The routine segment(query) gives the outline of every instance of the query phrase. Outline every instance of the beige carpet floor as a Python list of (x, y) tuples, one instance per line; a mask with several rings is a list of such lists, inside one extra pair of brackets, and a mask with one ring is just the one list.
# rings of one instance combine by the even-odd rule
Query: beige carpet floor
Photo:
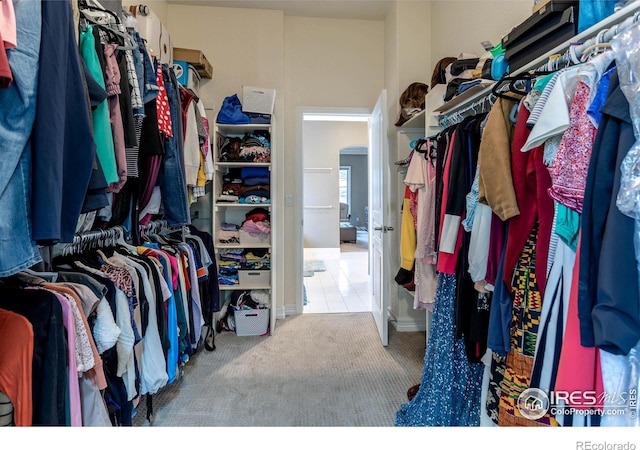
[(143, 399), (134, 420), (134, 426), (178, 427), (392, 427), (400, 405), (407, 402), (406, 389), (420, 382), (425, 350), (425, 338), (422, 332), (395, 332), (391, 325), (389, 344), (386, 348), (381, 345), (371, 313), (347, 313), (343, 314), (306, 314), (278, 320), (274, 336), (239, 337), (225, 331), (216, 337), (216, 350), (212, 352), (200, 351), (190, 360), (181, 379), (163, 389), (153, 397), (154, 415), (151, 423), (146, 420), (146, 407)]

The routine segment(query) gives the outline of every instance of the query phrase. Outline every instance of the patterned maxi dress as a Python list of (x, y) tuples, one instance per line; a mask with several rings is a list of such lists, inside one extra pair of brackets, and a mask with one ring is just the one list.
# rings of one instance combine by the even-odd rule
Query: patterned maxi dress
[(465, 351), (465, 345), (463, 339), (455, 339), (454, 318), (454, 304), (456, 288), (456, 276), (439, 273), (432, 322), (419, 391), (410, 402), (402, 405), (396, 415), (395, 426), (480, 426), (480, 404), (483, 372), (484, 368), (483, 364), (469, 363)]

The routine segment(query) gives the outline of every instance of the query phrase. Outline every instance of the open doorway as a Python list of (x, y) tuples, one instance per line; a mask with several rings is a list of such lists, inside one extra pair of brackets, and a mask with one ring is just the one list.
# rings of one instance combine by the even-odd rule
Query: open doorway
[(326, 313), (371, 312), (371, 292), (369, 272), (369, 247), (368, 206), (369, 196), (368, 167), (369, 113), (338, 114), (334, 113), (305, 114), (302, 122), (303, 196), (303, 238), (302, 247), (304, 267), (303, 272), (303, 313)]

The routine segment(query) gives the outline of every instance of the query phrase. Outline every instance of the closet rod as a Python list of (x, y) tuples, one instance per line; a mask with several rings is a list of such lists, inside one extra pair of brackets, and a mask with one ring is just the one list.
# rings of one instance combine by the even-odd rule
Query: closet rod
[(164, 219), (157, 219), (159, 220), (154, 220), (147, 223), (148, 224), (140, 225), (139, 228), (141, 231), (145, 231), (161, 229), (161, 228), (166, 227), (168, 228), (168, 222)]
[(163, 230), (174, 231), (180, 231), (182, 236), (182, 241), (184, 241), (187, 233), (186, 226), (175, 227), (173, 226), (169, 226), (167, 221), (164, 219), (158, 219), (150, 222), (144, 225), (139, 225), (140, 234), (153, 233)]
[(120, 240), (125, 238), (125, 233), (123, 227), (116, 226), (111, 228), (87, 231), (82, 233), (78, 233), (74, 235), (72, 242), (69, 243), (55, 244), (52, 250), (52, 257), (60, 255), (76, 254), (88, 248), (102, 247), (114, 244)]
[(438, 122), (441, 127), (446, 128), (451, 125), (461, 122), (466, 117), (472, 113), (473, 115), (488, 112), (495, 102), (496, 98), (493, 94), (489, 93), (490, 94), (450, 114), (445, 114), (439, 118)]

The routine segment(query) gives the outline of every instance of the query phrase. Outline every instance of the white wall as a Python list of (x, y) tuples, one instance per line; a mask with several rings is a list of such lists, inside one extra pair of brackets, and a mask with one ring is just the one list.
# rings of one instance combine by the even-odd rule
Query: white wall
[(485, 51), (481, 45), (482, 41), (489, 41), (496, 46), (507, 33), (515, 26), (522, 22), (531, 15), (534, 1), (528, 0), (501, 0), (493, 1), (471, 0), (443, 0), (432, 2), (431, 43), (431, 69), (442, 58), (451, 56), (458, 57), (462, 52), (475, 54), (480, 57)]
[[(213, 107), (216, 113), (225, 97), (237, 93), (242, 101), (242, 85), (248, 85), (276, 89), (276, 117), (281, 119), (284, 102), (284, 59), (283, 12), (276, 11), (230, 8), (216, 8), (200, 6), (169, 5), (168, 27), (175, 47), (198, 49), (203, 52), (213, 67), (213, 80), (201, 79), (200, 94), (207, 107)], [(242, 30), (265, 30), (259, 34), (246, 32)]]
[(158, 17), (164, 25), (168, 26), (168, 3), (164, 0), (149, 0), (142, 2), (143, 1), (122, 0), (122, 5), (128, 9), (130, 5), (137, 5), (141, 4), (148, 5), (151, 9)]
[[(368, 122), (305, 121), (303, 129), (303, 165), (304, 187), (303, 191), (304, 217), (304, 248), (339, 248), (340, 244), (339, 235), (339, 182), (340, 152), (342, 148), (353, 146), (368, 146)], [(319, 206), (331, 206), (331, 209), (313, 209)]]

